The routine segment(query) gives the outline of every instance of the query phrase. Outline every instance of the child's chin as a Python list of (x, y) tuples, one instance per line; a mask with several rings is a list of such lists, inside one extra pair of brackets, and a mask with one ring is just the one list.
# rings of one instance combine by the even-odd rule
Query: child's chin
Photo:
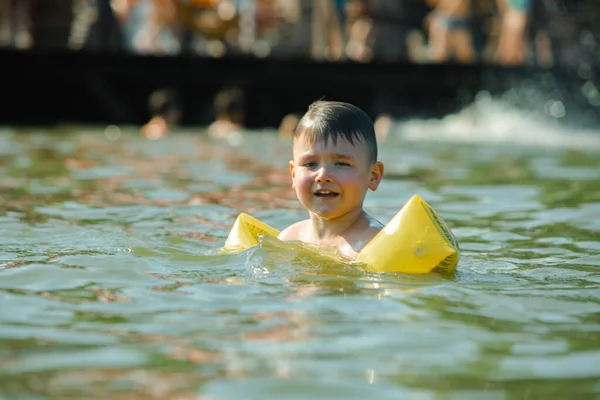
[(314, 214), (318, 216), (320, 218), (324, 220), (329, 220), (334, 219), (340, 216), (342, 214), (337, 210), (326, 210), (320, 209), (322, 210), (318, 210), (314, 211)]

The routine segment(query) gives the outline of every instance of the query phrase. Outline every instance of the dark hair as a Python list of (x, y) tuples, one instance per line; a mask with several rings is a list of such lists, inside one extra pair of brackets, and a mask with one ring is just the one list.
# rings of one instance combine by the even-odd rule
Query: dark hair
[(177, 123), (180, 117), (181, 111), (181, 106), (178, 93), (171, 89), (160, 89), (151, 93), (148, 100), (148, 105), (149, 111), (152, 117), (159, 116), (169, 119), (171, 123)]
[(373, 121), (363, 110), (351, 104), (342, 102), (319, 100), (311, 104), (307, 111), (298, 123), (294, 136), (295, 140), (303, 134), (309, 144), (315, 144), (317, 141), (327, 143), (330, 139), (334, 144), (340, 139), (345, 140), (354, 146), (356, 142), (361, 142), (365, 144), (369, 150), (371, 162), (377, 161), (377, 144)]
[(244, 91), (240, 88), (234, 87), (221, 89), (215, 96), (214, 101), (214, 107), (217, 114), (231, 114), (237, 111), (240, 111), (244, 109), (245, 96)]

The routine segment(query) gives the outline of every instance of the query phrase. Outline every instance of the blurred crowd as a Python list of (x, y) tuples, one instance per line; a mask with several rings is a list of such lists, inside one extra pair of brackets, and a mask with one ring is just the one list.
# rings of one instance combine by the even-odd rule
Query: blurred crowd
[(479, 62), (506, 65), (533, 64), (548, 67), (556, 63), (576, 63), (582, 39), (581, 21), (570, 11), (569, 3), (577, 2), (584, 11), (586, 0), (0, 0), (0, 47), (31, 48), (59, 48), (120, 51), (157, 55), (198, 55), (220, 57), (241, 54), (250, 54), (260, 57), (313, 58), (317, 60), (392, 61), (407, 60), (418, 63), (452, 62), (465, 63)]

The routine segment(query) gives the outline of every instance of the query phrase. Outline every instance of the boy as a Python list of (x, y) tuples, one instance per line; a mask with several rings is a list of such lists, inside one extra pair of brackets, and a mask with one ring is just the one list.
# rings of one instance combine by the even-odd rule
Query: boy
[(335, 246), (345, 257), (354, 259), (362, 248), (383, 228), (382, 224), (363, 210), (363, 203), (368, 189), (376, 190), (382, 178), (384, 170), (383, 164), (377, 160), (377, 145), (373, 122), (364, 111), (348, 103), (325, 101), (317, 101), (309, 106), (308, 110), (299, 122), (293, 137), (293, 159), (289, 164), (293, 188), (299, 200), (309, 213), (309, 219), (293, 224), (280, 233), (279, 240), (297, 240), (314, 244)]

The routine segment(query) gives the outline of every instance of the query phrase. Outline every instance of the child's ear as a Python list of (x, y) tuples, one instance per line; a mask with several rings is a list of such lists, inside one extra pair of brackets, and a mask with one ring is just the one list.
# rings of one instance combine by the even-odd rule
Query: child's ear
[(294, 184), (295, 176), (295, 166), (293, 160), (290, 160), (289, 165), (290, 172), (292, 180), (292, 188), (295, 189), (295, 182)]
[(372, 190), (375, 191), (379, 185), (383, 176), (384, 170), (384, 166), (382, 162), (376, 161), (372, 166), (370, 179), (368, 187)]

